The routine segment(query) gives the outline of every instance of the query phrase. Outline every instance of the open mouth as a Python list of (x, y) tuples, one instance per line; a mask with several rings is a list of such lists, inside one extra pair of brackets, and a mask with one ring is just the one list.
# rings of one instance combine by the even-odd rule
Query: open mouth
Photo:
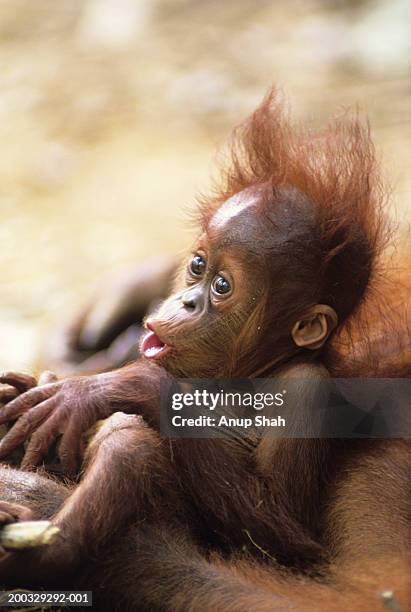
[(151, 324), (147, 322), (147, 329), (149, 330), (147, 334), (143, 339), (141, 346), (141, 350), (145, 358), (150, 359), (158, 359), (171, 349), (170, 347), (162, 341), (154, 330)]

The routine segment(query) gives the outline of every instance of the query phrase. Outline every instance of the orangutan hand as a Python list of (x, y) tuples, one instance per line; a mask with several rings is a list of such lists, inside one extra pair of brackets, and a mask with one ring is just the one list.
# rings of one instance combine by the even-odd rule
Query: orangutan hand
[[(32, 377), (18, 373), (9, 372), (0, 376), (0, 383), (8, 386), (0, 397), (0, 403), (6, 398), (8, 403), (0, 409), (0, 425), (6, 422), (18, 419), (15, 424), (0, 442), (0, 459), (7, 456), (28, 440), (21, 468), (28, 468), (39, 464), (45, 457), (47, 452), (59, 436), (62, 435), (58, 450), (58, 456), (66, 474), (75, 474), (82, 456), (83, 448), (83, 434), (96, 422), (107, 417), (113, 412), (105, 393), (105, 382), (111, 373), (80, 377), (36, 385), (36, 380)], [(38, 383), (48, 379), (44, 376)], [(52, 375), (47, 373), (49, 381)], [(15, 391), (10, 391), (10, 386)]]

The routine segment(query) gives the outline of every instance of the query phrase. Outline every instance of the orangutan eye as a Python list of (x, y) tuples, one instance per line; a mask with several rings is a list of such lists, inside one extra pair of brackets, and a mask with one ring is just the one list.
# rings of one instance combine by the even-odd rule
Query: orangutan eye
[(230, 293), (232, 288), (230, 283), (225, 277), (221, 275), (217, 275), (213, 280), (212, 285), (212, 289), (215, 294), (220, 295), (226, 295)]
[(196, 276), (202, 276), (205, 270), (206, 266), (206, 262), (204, 258), (200, 255), (196, 254), (198, 255), (195, 255), (190, 263), (189, 268), (191, 273)]

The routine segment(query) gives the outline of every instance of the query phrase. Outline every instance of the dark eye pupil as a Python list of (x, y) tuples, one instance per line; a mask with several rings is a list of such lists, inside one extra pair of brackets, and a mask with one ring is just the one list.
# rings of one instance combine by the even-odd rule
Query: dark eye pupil
[(224, 294), (229, 292), (231, 287), (229, 283), (225, 278), (220, 276), (216, 280), (214, 286), (215, 291), (219, 294)]
[(205, 269), (205, 261), (200, 255), (196, 255), (191, 262), (190, 267), (193, 274), (198, 275), (202, 275)]

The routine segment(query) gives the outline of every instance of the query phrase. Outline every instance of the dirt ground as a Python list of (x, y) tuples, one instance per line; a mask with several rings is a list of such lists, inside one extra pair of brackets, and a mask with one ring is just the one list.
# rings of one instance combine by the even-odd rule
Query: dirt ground
[(31, 368), (51, 321), (65, 316), (104, 273), (153, 255), (175, 253), (190, 242), (190, 232), (184, 228), (185, 212), (193, 202), (195, 193), (208, 187), (216, 148), (222, 144), (231, 127), (250, 112), (273, 82), (286, 91), (297, 117), (318, 125), (339, 110), (356, 105), (368, 113), (393, 189), (393, 209), (404, 231), (411, 218), (409, 169), (411, 157), (410, 3), (406, 0), (314, 0), (279, 2), (264, 0), (103, 0), (35, 0), (3, 0), (0, 5), (0, 196), (0, 368)]

